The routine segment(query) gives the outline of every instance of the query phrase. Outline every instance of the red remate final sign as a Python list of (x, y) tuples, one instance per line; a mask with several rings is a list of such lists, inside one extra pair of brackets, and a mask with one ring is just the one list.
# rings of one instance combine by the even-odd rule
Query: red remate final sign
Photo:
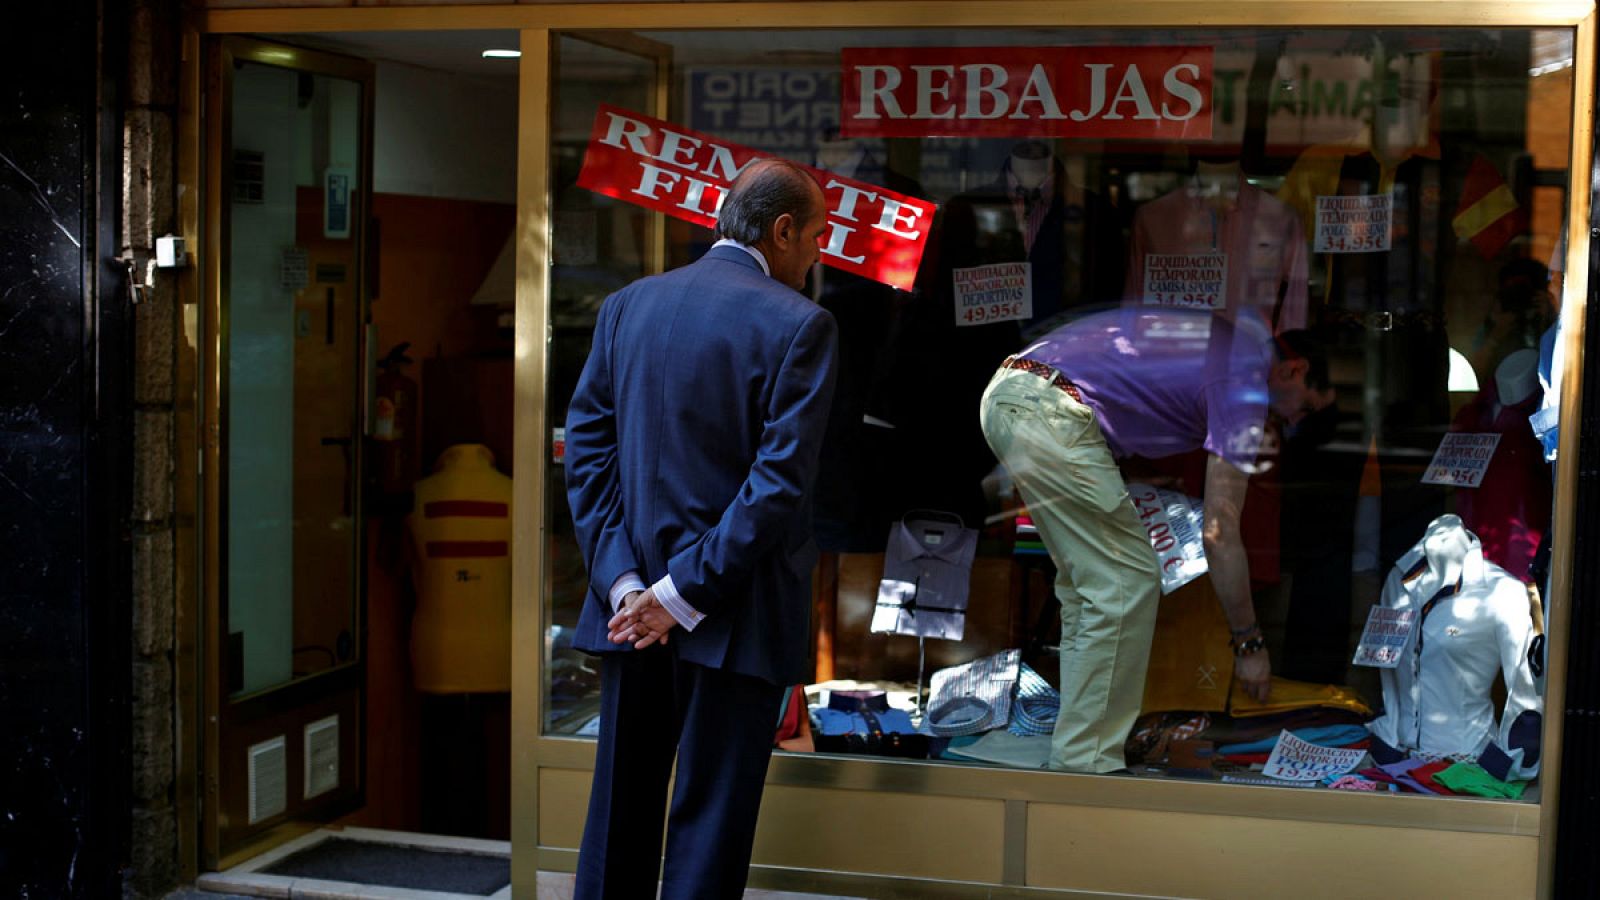
[(1153, 47), (846, 48), (843, 52), (841, 133), (845, 136), (917, 137), (928, 136), (1043, 137), (1187, 140), (1210, 140), (1212, 133), (1212, 47)]
[[(741, 170), (767, 154), (604, 103), (599, 107), (578, 181), (580, 187), (710, 228), (728, 187)], [(825, 264), (909, 291), (912, 287), (932, 223), (936, 204), (805, 166), (823, 187), (828, 207), (828, 226), (821, 238), (821, 259)]]

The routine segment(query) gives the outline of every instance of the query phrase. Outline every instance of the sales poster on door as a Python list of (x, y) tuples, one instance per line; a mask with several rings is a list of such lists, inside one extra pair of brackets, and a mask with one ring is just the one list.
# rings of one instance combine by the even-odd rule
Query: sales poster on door
[[(608, 104), (599, 105), (578, 182), (582, 188), (710, 228), (730, 184), (748, 165), (770, 154)], [(822, 263), (907, 291), (911, 290), (937, 207), (934, 203), (803, 165), (824, 189), (828, 224), (820, 239)]]

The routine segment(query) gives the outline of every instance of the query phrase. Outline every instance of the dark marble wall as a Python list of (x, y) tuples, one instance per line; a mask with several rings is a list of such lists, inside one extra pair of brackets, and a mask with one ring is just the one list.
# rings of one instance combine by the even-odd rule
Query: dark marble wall
[(116, 110), (100, 74), (96, 2), (20, 4), (0, 64), (0, 897), (116, 897), (126, 831), (127, 555), (119, 523), (125, 519), (127, 422), (124, 284), (106, 260), (114, 249), (120, 128), (98, 114), (102, 97)]

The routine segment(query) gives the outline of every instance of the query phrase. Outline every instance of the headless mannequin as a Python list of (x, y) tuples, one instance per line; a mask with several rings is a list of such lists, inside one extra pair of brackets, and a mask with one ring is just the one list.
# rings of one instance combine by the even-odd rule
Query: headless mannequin
[(1244, 178), (1242, 170), (1237, 161), (1215, 162), (1199, 161), (1190, 187), (1194, 195), (1216, 210), (1228, 209), (1237, 202)]
[(819, 143), (816, 153), (816, 165), (820, 168), (845, 177), (853, 177), (864, 168), (871, 154), (870, 148), (864, 140), (848, 139), (824, 140)]
[(1471, 546), (1468, 534), (1457, 516), (1448, 515), (1439, 518), (1430, 527), (1423, 540), (1423, 551), (1428, 563), (1426, 582), (1436, 590), (1455, 583), (1462, 575), (1465, 560)]
[(1525, 349), (1508, 354), (1495, 369), (1493, 386), (1485, 385), (1479, 396), (1456, 414), (1451, 431), (1499, 434), (1500, 439), (1479, 487), (1458, 489), (1455, 509), (1467, 527), (1481, 539), (1485, 557), (1525, 580), (1538, 546), (1549, 530), (1552, 496), (1550, 482), (1539, 444), (1525, 418), (1538, 402), (1540, 387), (1537, 371), (1538, 351)]
[(1514, 406), (1524, 401), (1540, 387), (1538, 373), (1539, 351), (1532, 349), (1524, 349), (1508, 354), (1496, 369), (1495, 377), (1498, 399), (1493, 409), (1496, 416), (1504, 406)]
[[(1511, 574), (1483, 558), (1478, 540), (1456, 515), (1442, 515), (1429, 524), (1420, 542), (1401, 559), (1386, 581), (1381, 602), (1384, 607), (1416, 610), (1415, 628), (1401, 665), (1381, 670), (1385, 713), (1367, 725), (1379, 741), (1372, 753), (1382, 763), (1396, 751), (1460, 758), (1471, 757), (1497, 778), (1526, 780), (1537, 774), (1541, 701), (1533, 679), (1529, 645), (1535, 634), (1525, 589)], [(1494, 684), (1498, 678), (1505, 685), (1505, 702), (1496, 716)]]
[(1048, 150), (1043, 144), (1036, 141), (1030, 141), (1018, 145), (1012, 149), (1009, 162), (1011, 171), (1022, 189), (1030, 191), (1041, 189), (1050, 171), (1052, 159)]

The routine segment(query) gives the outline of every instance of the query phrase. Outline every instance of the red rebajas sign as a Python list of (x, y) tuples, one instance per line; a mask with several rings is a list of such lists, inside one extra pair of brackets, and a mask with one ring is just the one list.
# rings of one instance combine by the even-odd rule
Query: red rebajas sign
[[(578, 186), (707, 227), (712, 226), (729, 185), (746, 166), (768, 154), (603, 103), (598, 111), (578, 181)], [(821, 258), (825, 264), (909, 291), (925, 247), (937, 204), (806, 166), (824, 189), (828, 207), (828, 227), (822, 236)]]
[(868, 137), (980, 136), (1208, 140), (1212, 134), (1212, 47), (1135, 47), (849, 48), (842, 50), (842, 135)]

